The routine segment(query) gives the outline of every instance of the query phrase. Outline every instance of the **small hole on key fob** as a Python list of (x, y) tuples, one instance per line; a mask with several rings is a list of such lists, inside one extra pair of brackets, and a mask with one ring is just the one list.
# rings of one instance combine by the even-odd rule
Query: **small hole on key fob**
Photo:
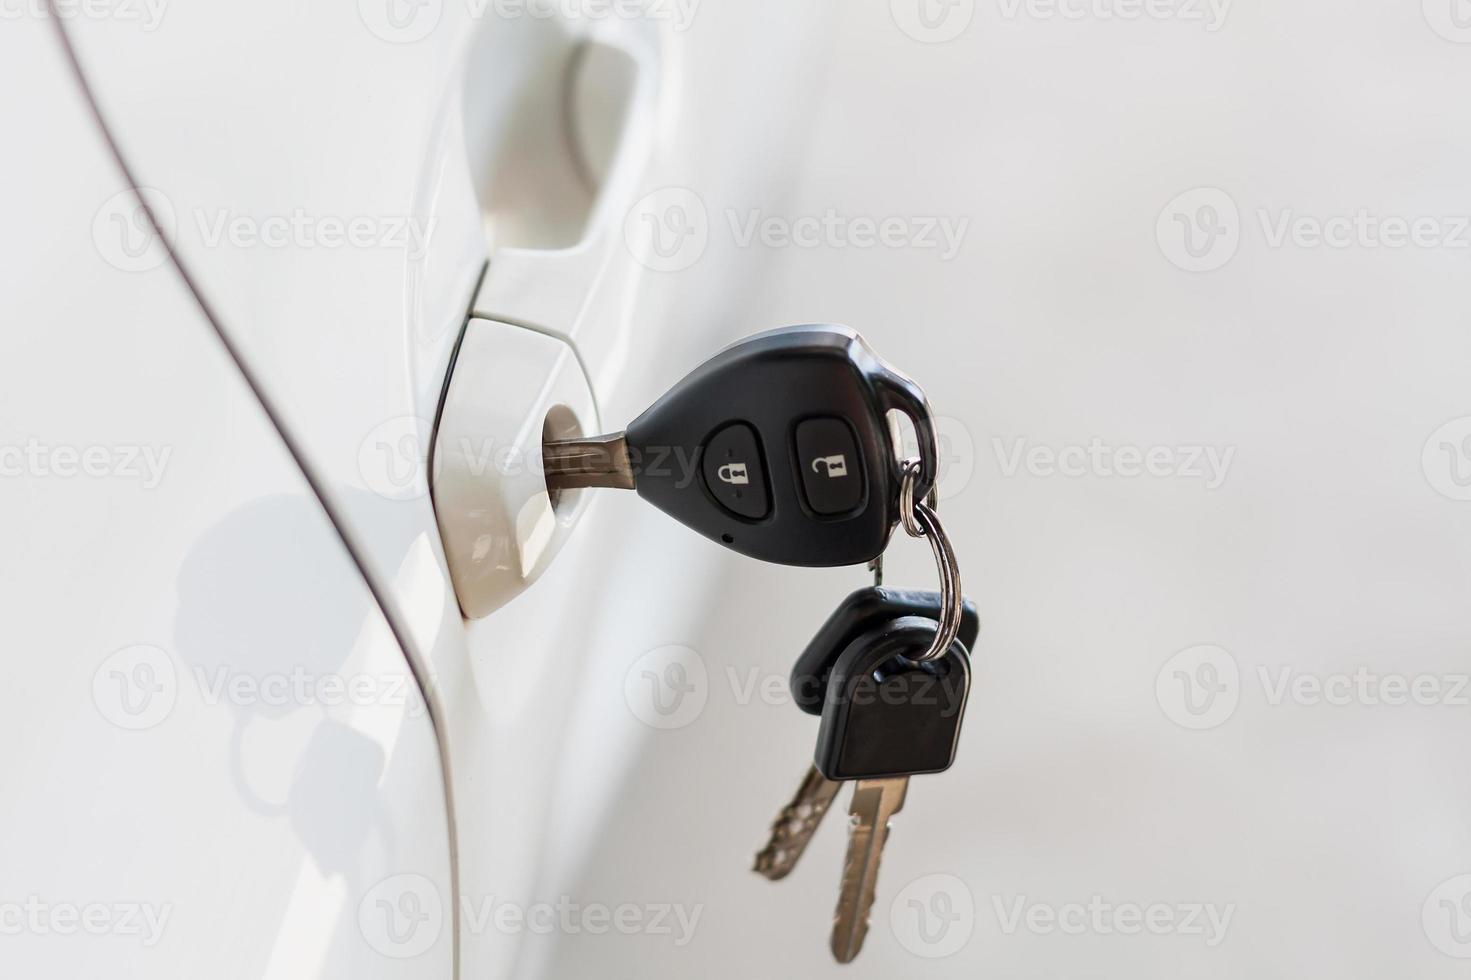
[[(547, 443), (582, 438), (584, 433), (575, 413), (567, 406), (559, 404), (551, 407), (544, 420), (542, 435), (543, 444)], [(561, 490), (548, 488), (548, 495), (554, 515), (559, 513), (564, 506), (575, 506), (581, 490)]]
[(727, 533), (721, 535), (722, 542), (728, 545), (734, 543), (734, 537)]

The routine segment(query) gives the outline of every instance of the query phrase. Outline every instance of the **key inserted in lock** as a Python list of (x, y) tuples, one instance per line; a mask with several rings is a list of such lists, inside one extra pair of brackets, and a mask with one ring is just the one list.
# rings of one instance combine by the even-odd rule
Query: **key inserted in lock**
[(618, 435), (546, 444), (543, 455), (548, 488), (607, 487), (630, 489), (688, 526), (742, 554), (782, 564), (813, 566), (847, 565), (870, 561), (882, 552), (899, 517), (900, 472), (887, 415), (894, 409), (909, 417), (918, 436), (921, 472), (916, 489), (921, 498), (934, 483), (938, 457), (930, 409), (919, 386), (879, 358), (855, 331), (841, 326), (807, 325), (767, 331), (731, 345), (687, 376)]

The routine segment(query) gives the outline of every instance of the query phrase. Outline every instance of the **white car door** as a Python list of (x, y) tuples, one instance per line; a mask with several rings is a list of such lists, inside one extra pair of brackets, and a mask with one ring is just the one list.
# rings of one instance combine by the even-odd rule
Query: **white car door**
[[(587, 501), (556, 516), (555, 544), (478, 620), (462, 616), (430, 492), (431, 433), (457, 344), (490, 335), (471, 382), (505, 410), (506, 431), (485, 432), (483, 451), (537, 448), (553, 374), (571, 376), (585, 427), (618, 429), (691, 366), (730, 339), (762, 326), (721, 314), (759, 281), (761, 257), (748, 249), (705, 260), (709, 215), (724, 197), (780, 195), (805, 120), (782, 109), (781, 90), (811, 80), (818, 15), (784, 11), (785, 30), (772, 37), (753, 10), (703, 11), (701, 45), (688, 34), (694, 3), (633, 7), (379, 2), (308, 8), (283, 0), (236, 9), (181, 3), (137, 10), (138, 17), (64, 16), (65, 36), (110, 137), (168, 247), (340, 533), (427, 692), (452, 814), (449, 832), (423, 841), (426, 855), (363, 900), (393, 928), (390, 955), (433, 957), (457, 945), (461, 975), (508, 976), (534, 970), (568, 928), (542, 922), (640, 902), (565, 897), (600, 837), (602, 814), (661, 717), (628, 707), (648, 665), (686, 656), (731, 557), (628, 496)], [(107, 231), (148, 238), (148, 214), (102, 197)], [(760, 50), (765, 110), (753, 112), (746, 52)], [(692, 890), (663, 914), (688, 916), (699, 900)], [(175, 281), (180, 273), (167, 263), (137, 274)], [(443, 877), (443, 849), (453, 851), (452, 881)], [(439, 801), (414, 796), (429, 821)], [(698, 296), (698, 317), (673, 312)]]
[(0, 193), (7, 218), (0, 259), (8, 270), (0, 374), (0, 493), (6, 557), (0, 568), (8, 641), (0, 703), (0, 732), (7, 747), (6, 788), (0, 806), (0, 963), (7, 974), (35, 976), (450, 977), (455, 949), (440, 904), (452, 885), (449, 822), (435, 732), (399, 644), (327, 515), (187, 287), (135, 221), (136, 199), (107, 144), (51, 22), (22, 16), (0, 30), (0, 65), (9, 156)]
[[(624, 492), (549, 499), (526, 474), (545, 430), (616, 431), (725, 341), (782, 323), (847, 322), (924, 385), (940, 418), (942, 512), (984, 622), (957, 770), (915, 783), (892, 837), (859, 975), (1451, 975), (1471, 949), (1465, 783), (1453, 778), (1464, 707), (1468, 335), (1463, 326), (1465, 0), (1389, 5), (894, 0), (877, 4), (564, 0), (359, 0), (349, 3), (58, 2), (65, 47), (46, 9), (5, 7), (8, 289), (0, 393), (8, 562), (3, 594), (19, 627), (0, 723), (17, 756), (4, 807), (0, 944), (26, 972), (454, 977), (811, 975), (833, 968), (826, 941), (844, 837), (830, 825), (780, 886), (749, 873), (750, 855), (811, 754), (814, 724), (786, 696), (786, 672), (810, 633), (866, 572), (766, 566), (730, 555)], [(901, 538), (885, 561), (891, 582), (931, 587), (929, 551)]]

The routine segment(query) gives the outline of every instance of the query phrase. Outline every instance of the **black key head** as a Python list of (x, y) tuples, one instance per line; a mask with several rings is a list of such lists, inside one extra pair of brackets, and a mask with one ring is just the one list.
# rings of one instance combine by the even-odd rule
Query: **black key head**
[(839, 326), (808, 325), (763, 332), (730, 346), (692, 372), (627, 427), (625, 435), (639, 495), (694, 530), (747, 556), (786, 565), (833, 566), (863, 563), (881, 554), (899, 517), (900, 473), (886, 413), (895, 409), (910, 417), (918, 436), (922, 468), (915, 494), (921, 498), (933, 484), (937, 467), (936, 439), (929, 407), (919, 386), (881, 360), (854, 330)]
[(861, 636), (846, 648), (833, 667), (826, 695), (814, 761), (824, 776), (832, 780), (872, 779), (942, 772), (954, 761), (970, 683), (970, 664), (967, 649), (957, 640), (938, 660), (922, 663), (906, 659), (923, 653), (933, 638), (938, 625), (923, 617), (901, 617)]
[[(854, 592), (845, 599), (823, 625), (796, 661), (790, 676), (790, 689), (796, 704), (807, 714), (821, 715), (830, 674), (835, 663), (849, 645), (859, 637), (890, 621), (903, 617), (917, 616), (938, 622), (941, 611), (941, 597), (937, 592), (869, 587)], [(974, 647), (979, 628), (976, 606), (969, 600), (965, 600), (958, 638), (967, 651)]]

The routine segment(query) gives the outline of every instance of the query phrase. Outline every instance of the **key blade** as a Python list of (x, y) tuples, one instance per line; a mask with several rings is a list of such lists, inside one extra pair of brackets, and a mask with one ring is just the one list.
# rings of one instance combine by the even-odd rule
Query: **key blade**
[(622, 432), (585, 439), (544, 442), (542, 456), (547, 489), (552, 492), (584, 488), (635, 489), (635, 479), (630, 460), (627, 442)]
[(810, 766), (792, 800), (781, 810), (773, 823), (767, 844), (756, 856), (753, 870), (772, 881), (782, 880), (790, 873), (811, 840), (843, 784), (826, 779), (815, 766)]
[(881, 856), (888, 837), (890, 818), (902, 809), (907, 791), (908, 777), (856, 781), (853, 799), (850, 808), (850, 836), (830, 946), (838, 962), (848, 964), (857, 956), (867, 935)]

